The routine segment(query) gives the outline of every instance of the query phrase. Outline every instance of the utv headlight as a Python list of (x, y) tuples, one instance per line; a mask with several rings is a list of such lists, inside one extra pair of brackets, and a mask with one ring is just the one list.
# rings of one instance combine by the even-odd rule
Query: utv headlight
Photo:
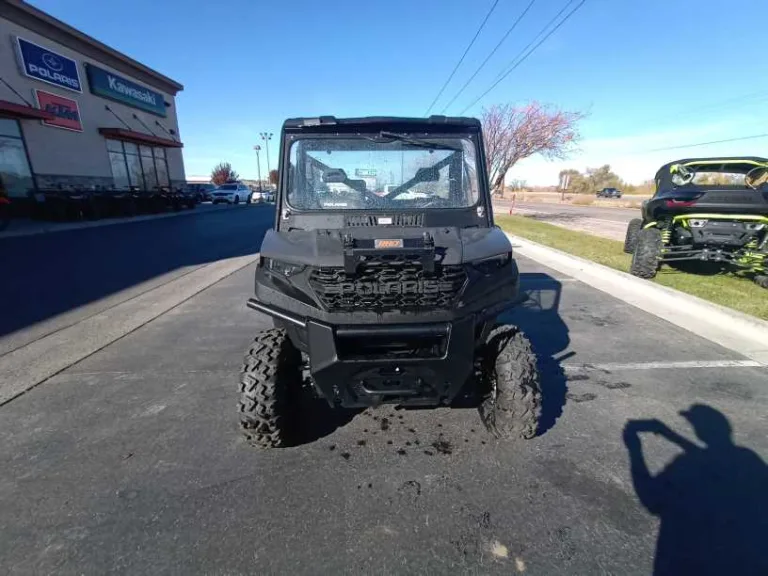
[(268, 258), (263, 259), (263, 267), (264, 267), (271, 272), (282, 276), (289, 277), (302, 272), (306, 267), (305, 265), (295, 264), (280, 261)]
[(512, 259), (512, 252), (507, 252), (509, 253), (502, 254), (472, 262), (473, 267), (482, 273), (488, 275), (509, 265)]
[(689, 221), (692, 228), (702, 228), (706, 225), (708, 221), (705, 219), (693, 219)]

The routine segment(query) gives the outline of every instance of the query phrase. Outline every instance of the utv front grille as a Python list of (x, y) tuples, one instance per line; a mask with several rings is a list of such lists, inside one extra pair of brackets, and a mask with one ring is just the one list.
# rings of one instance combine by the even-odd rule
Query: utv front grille
[(324, 305), (331, 311), (344, 311), (367, 310), (377, 311), (392, 310), (416, 310), (449, 308), (454, 305), (467, 280), (467, 274), (462, 266), (444, 266), (436, 263), (434, 274), (427, 274), (424, 270), (419, 256), (398, 256), (363, 257), (354, 275), (346, 275), (343, 268), (317, 268), (310, 273), (310, 285)]
[(419, 227), (423, 226), (423, 214), (418, 213), (414, 214), (399, 213), (390, 216), (382, 215), (349, 215), (345, 216), (345, 227), (351, 227), (353, 228), (360, 227), (391, 226), (400, 227)]

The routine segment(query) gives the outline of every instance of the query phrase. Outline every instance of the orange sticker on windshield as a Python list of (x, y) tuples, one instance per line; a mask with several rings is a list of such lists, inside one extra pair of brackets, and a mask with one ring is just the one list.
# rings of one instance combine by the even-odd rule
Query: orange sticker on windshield
[(375, 248), (378, 249), (403, 248), (403, 239), (375, 239)]

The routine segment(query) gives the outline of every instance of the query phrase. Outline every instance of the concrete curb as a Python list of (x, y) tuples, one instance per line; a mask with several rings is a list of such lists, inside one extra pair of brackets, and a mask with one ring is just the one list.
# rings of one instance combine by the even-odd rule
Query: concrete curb
[(537, 262), (574, 278), (586, 284), (717, 344), (762, 364), (768, 365), (768, 322), (710, 302), (674, 289), (656, 284), (590, 261), (507, 233), (516, 252)]
[[(0, 233), (0, 239), (12, 237), (21, 237), (83, 229), (117, 225), (176, 217), (205, 214), (235, 208), (235, 206), (226, 205), (220, 206), (207, 205), (203, 207), (199, 206), (194, 209), (186, 209), (176, 212), (157, 214), (149, 214), (131, 217), (107, 219), (83, 222), (59, 223), (44, 223), (38, 228), (13, 230), (13, 221), (9, 229)], [(245, 203), (239, 206), (251, 206)]]
[(183, 276), (129, 300), (116, 305), (66, 328), (54, 332), (18, 348), (0, 357), (0, 406), (134, 331), (166, 313), (211, 286), (256, 261), (260, 257), (257, 253), (217, 261), (200, 267)]

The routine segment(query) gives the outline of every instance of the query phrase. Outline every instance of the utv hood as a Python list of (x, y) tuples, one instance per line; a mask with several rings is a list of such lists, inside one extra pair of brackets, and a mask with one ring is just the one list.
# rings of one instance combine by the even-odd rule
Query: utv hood
[(377, 228), (330, 230), (318, 230), (279, 232), (269, 229), (263, 240), (260, 253), (262, 257), (290, 263), (319, 267), (344, 267), (344, 251), (350, 248), (350, 240), (354, 248), (374, 248), (385, 254), (396, 245), (401, 252), (410, 249), (415, 251), (424, 247), (425, 237), (434, 243), (435, 253), (440, 255), (442, 264), (455, 265), (508, 253), (512, 251), (511, 243), (505, 233), (499, 228), (474, 228), (464, 229), (448, 227), (430, 228)]

